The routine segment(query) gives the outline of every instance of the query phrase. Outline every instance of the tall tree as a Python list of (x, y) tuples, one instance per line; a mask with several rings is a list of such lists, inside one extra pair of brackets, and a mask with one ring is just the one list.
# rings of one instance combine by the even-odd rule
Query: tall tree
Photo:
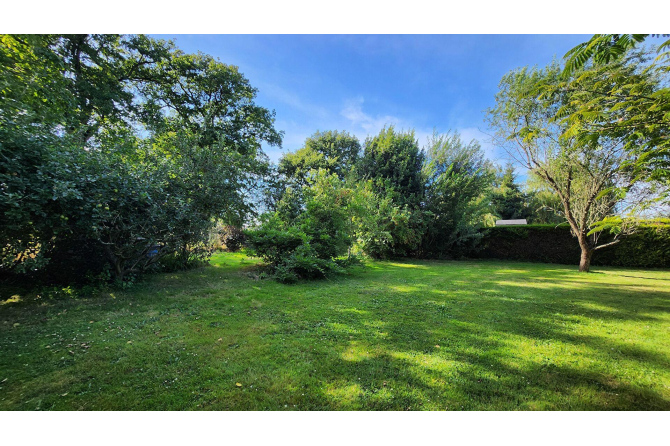
[(423, 254), (433, 257), (452, 257), (464, 254), (480, 237), (478, 230), (482, 223), (485, 215), (490, 211), (486, 196), (492, 185), (495, 175), (493, 165), (487, 160), (479, 143), (475, 140), (465, 144), (457, 132), (440, 135), (435, 132), (428, 143), (423, 171), (426, 179), (425, 209), (426, 229), (422, 245)]
[[(567, 126), (553, 119), (560, 108), (571, 100), (570, 94), (543, 96), (534, 95), (539, 85), (551, 85), (560, 82), (561, 68), (555, 63), (543, 69), (525, 68), (514, 71), (503, 77), (496, 99), (496, 106), (488, 111), (488, 119), (491, 126), (495, 130), (497, 142), (507, 150), (509, 154), (535, 175), (540, 178), (559, 195), (565, 216), (581, 248), (579, 271), (589, 271), (591, 259), (594, 251), (617, 241), (599, 245), (599, 233), (590, 233), (594, 224), (613, 214), (621, 197), (612, 191), (615, 186), (627, 188), (635, 181), (626, 174), (624, 167), (635, 159), (625, 150), (623, 141), (615, 138), (601, 137), (587, 142), (570, 133)], [(592, 78), (596, 83), (600, 78)]]
[(40, 126), (53, 126), (79, 138), (80, 145), (84, 146), (104, 128), (108, 130), (116, 126), (129, 126), (140, 108), (136, 96), (137, 89), (144, 83), (154, 81), (155, 68), (175, 50), (171, 43), (142, 36), (132, 35), (77, 34), (73, 35), (1, 35), (0, 40), (0, 64), (2, 71), (2, 109), (5, 117)]
[[(557, 112), (555, 119), (570, 128), (567, 134), (574, 135), (585, 141), (603, 138), (621, 139), (626, 149), (636, 159), (627, 167), (634, 176), (653, 184), (660, 193), (658, 198), (670, 203), (670, 40), (664, 41), (655, 53), (649, 49), (636, 50), (640, 43), (647, 38), (647, 34), (599, 34), (569, 51), (565, 56), (566, 61), (560, 82), (543, 86), (542, 90), (545, 95), (569, 95), (570, 99)], [(640, 207), (648, 206), (658, 200), (641, 200)]]
[(104, 252), (117, 278), (146, 269), (168, 254), (187, 259), (206, 238), (208, 228), (218, 218), (239, 223), (250, 210), (248, 192), (257, 176), (266, 172), (267, 158), (261, 151), (262, 141), (278, 146), (282, 135), (274, 127), (274, 113), (255, 104), (256, 91), (236, 67), (223, 64), (209, 56), (183, 54), (173, 44), (143, 36), (93, 35), (0, 36), (0, 116), (0, 212), (3, 218), (0, 235), (3, 241), (1, 268), (16, 270), (35, 261), (15, 262), (36, 247), (42, 257), (70, 240), (90, 245), (89, 252)]
[(422, 170), (424, 155), (417, 142), (414, 131), (398, 132), (391, 126), (381, 130), (377, 136), (366, 138), (363, 155), (358, 164), (359, 177), (365, 181), (369, 180), (374, 191), (380, 197), (389, 199), (390, 208), (398, 207), (402, 214), (409, 218), (391, 220), (386, 227), (392, 241), (383, 246), (372, 249), (383, 257), (415, 255), (419, 248), (424, 226), (421, 207), (424, 196), (424, 178)]
[(282, 134), (274, 129), (274, 112), (255, 104), (254, 100), (257, 92), (236, 66), (225, 64), (206, 54), (186, 54), (175, 48), (171, 48), (169, 54), (152, 69), (152, 81), (140, 84), (140, 92), (143, 102), (143, 119), (150, 130), (157, 133), (170, 132), (183, 129), (198, 135), (198, 145), (204, 147), (219, 143), (240, 154), (259, 154), (262, 141), (266, 141), (272, 145), (280, 145)]
[(424, 178), (422, 172), (422, 167), (425, 155), (419, 146), (413, 130), (405, 132), (397, 132), (392, 125), (381, 130), (377, 136), (366, 138), (363, 156), (359, 163), (359, 176), (365, 179), (371, 179), (379, 190), (389, 191), (398, 203), (405, 205), (418, 206), (423, 197)]

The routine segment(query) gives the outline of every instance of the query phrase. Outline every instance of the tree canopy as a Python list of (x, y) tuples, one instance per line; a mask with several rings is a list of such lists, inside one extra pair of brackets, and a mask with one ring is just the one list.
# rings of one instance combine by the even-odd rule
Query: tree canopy
[(310, 171), (322, 169), (338, 176), (341, 180), (356, 165), (361, 147), (358, 139), (346, 132), (328, 131), (324, 132), (316, 132), (306, 140), (303, 147), (295, 152), (285, 154), (279, 161), (278, 172), (302, 185), (306, 183)]
[(0, 212), (6, 221), (0, 229), (3, 242), (2, 269), (14, 271), (34, 271), (73, 246), (86, 247), (89, 258), (102, 257), (109, 266), (108, 271), (117, 279), (158, 266), (162, 260), (172, 256), (180, 265), (208, 253), (204, 243), (208, 230), (217, 218), (240, 222), (252, 211), (248, 191), (253, 185), (255, 176), (267, 170), (267, 159), (260, 149), (262, 141), (274, 146), (281, 143), (281, 133), (274, 129), (274, 113), (254, 103), (256, 91), (235, 67), (223, 64), (209, 56), (184, 54), (171, 43), (143, 36), (95, 35), (2, 36), (0, 42), (1, 75), (0, 170)]

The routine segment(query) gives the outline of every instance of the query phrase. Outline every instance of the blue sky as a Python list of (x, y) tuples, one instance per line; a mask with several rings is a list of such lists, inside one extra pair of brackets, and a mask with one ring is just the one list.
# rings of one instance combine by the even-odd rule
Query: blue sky
[(463, 138), (479, 140), (490, 158), (501, 163), (507, 159), (505, 153), (487, 143), (484, 110), (492, 105), (501, 77), (510, 70), (527, 65), (545, 66), (555, 57), (560, 58), (573, 46), (588, 39), (590, 35), (161, 35), (156, 37), (175, 39), (178, 46), (186, 52), (203, 52), (219, 58), (222, 62), (238, 66), (240, 70), (258, 90), (257, 104), (276, 111), (276, 128), (285, 132), (283, 147), (264, 149), (275, 162), (282, 153), (300, 148), (307, 137), (318, 130), (344, 130), (356, 135), (363, 141), (366, 136), (376, 134), (384, 125), (391, 124), (401, 129), (414, 128), (422, 146), (433, 129), (443, 132), (457, 129)]

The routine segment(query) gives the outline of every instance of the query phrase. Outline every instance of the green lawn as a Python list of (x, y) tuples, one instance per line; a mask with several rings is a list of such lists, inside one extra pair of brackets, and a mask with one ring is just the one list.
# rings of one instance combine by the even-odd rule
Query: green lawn
[(367, 410), (670, 409), (670, 272), (599, 268), (591, 274), (578, 274), (575, 267), (494, 261), (466, 262), (430, 261), (370, 262), (366, 267), (332, 280), (286, 285), (256, 278), (255, 261), (240, 254), (215, 254), (211, 266), (182, 273), (155, 275), (127, 291), (86, 298), (34, 299), (17, 295), (0, 306), (0, 410), (198, 409), (311, 410), (363, 409)]

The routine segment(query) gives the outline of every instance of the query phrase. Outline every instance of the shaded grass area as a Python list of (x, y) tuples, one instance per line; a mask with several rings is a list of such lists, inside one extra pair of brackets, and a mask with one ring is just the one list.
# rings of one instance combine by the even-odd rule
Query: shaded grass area
[(433, 261), (375, 262), (334, 280), (285, 285), (259, 279), (255, 272), (256, 261), (241, 254), (215, 254), (211, 266), (182, 273), (157, 275), (127, 291), (75, 299), (36, 299), (16, 294), (0, 307), (0, 410), (152, 410), (329, 410), (352, 409), (379, 410), (423, 410), (670, 409), (670, 272), (601, 268), (590, 274), (580, 274), (568, 266), (490, 261), (464, 262)]

